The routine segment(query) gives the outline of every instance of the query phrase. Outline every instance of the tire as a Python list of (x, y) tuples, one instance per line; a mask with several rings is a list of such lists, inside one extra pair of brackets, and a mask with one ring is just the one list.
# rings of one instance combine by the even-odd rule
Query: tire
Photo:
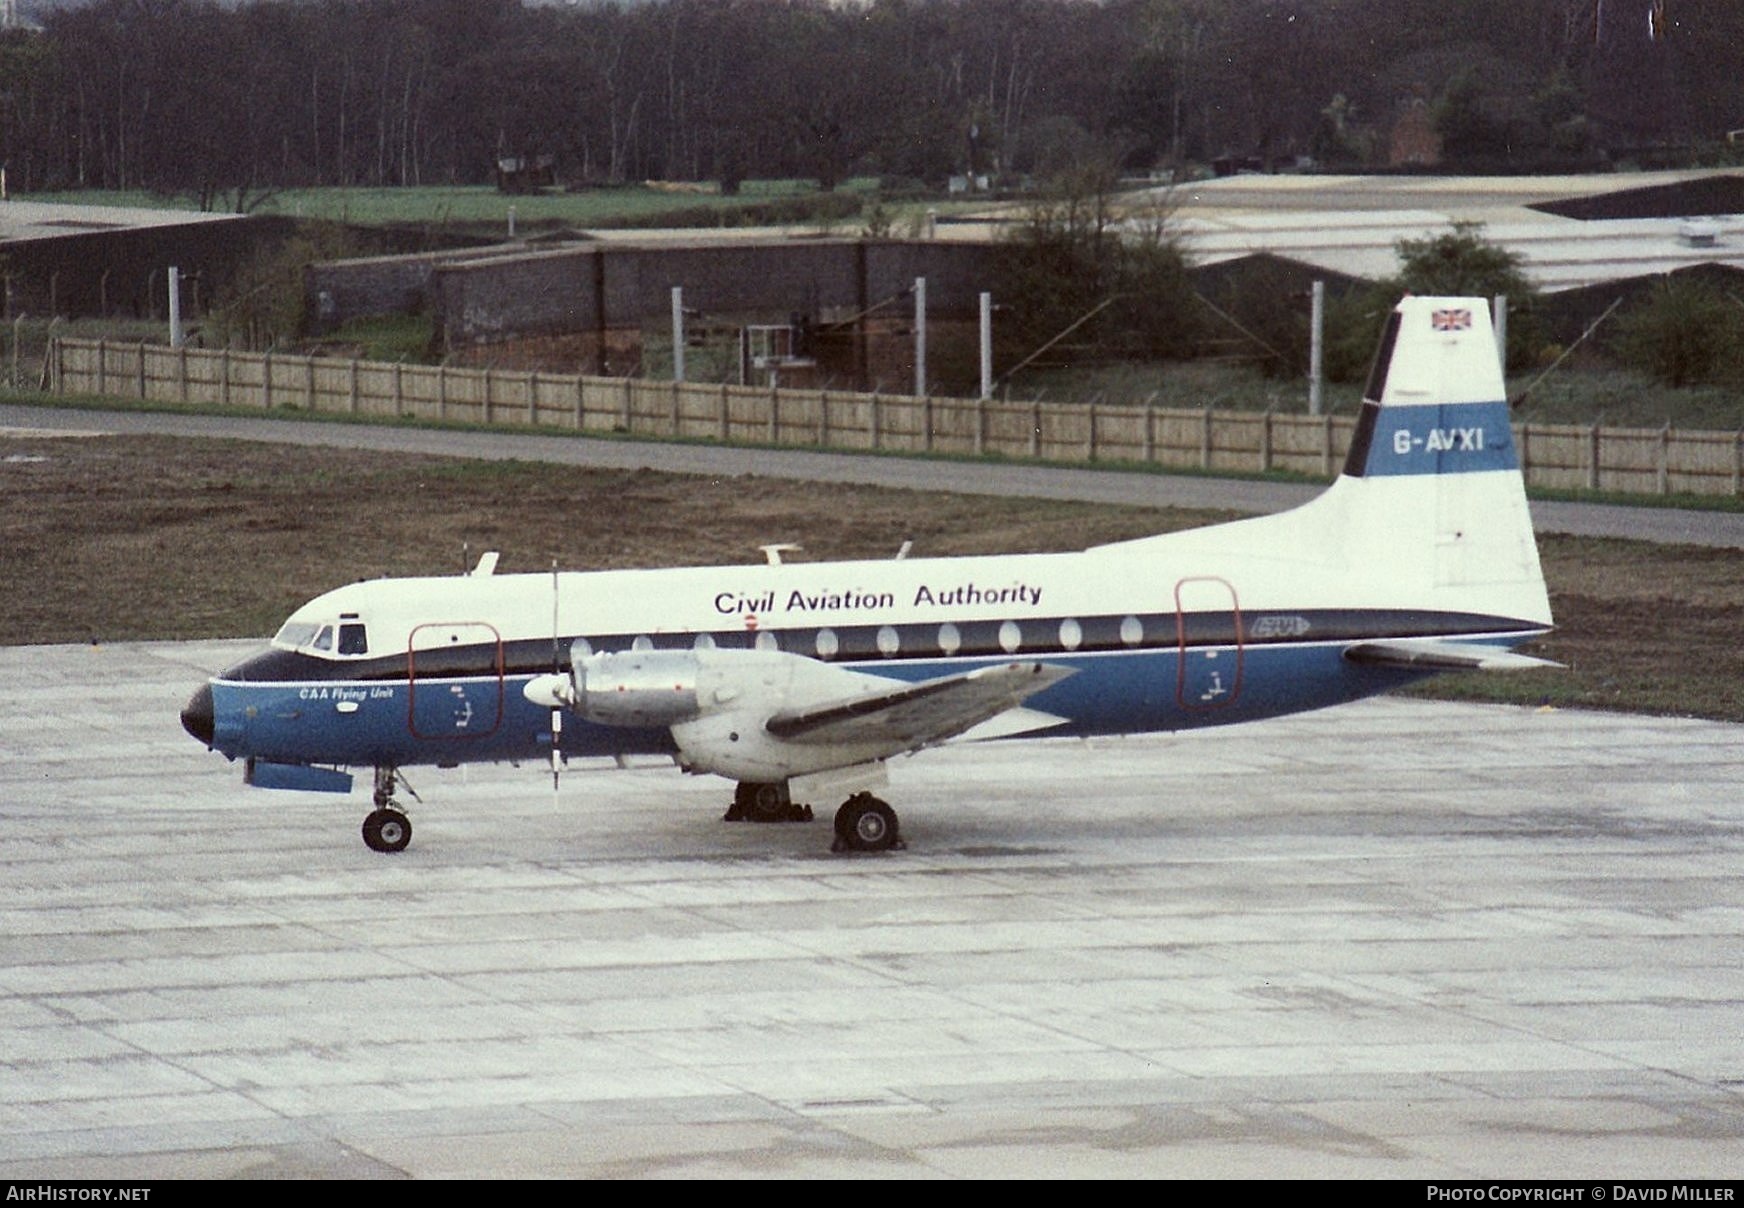
[(835, 822), (836, 831), (845, 849), (853, 851), (878, 852), (891, 850), (900, 845), (899, 826), (896, 814), (888, 804), (865, 793), (849, 799), (838, 811)]
[(741, 782), (735, 792), (735, 808), (740, 817), (753, 822), (770, 823), (794, 820), (795, 815), (786, 782)]
[(405, 814), (397, 810), (383, 808), (374, 810), (366, 818), (362, 826), (362, 836), (367, 846), (374, 851), (385, 853), (397, 853), (403, 851), (409, 844), (412, 832), (410, 820)]

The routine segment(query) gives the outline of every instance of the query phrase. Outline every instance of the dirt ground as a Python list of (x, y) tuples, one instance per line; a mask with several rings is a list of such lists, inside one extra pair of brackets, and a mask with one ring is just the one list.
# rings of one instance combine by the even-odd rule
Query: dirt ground
[[(519, 462), (486, 462), (166, 437), (0, 438), (0, 644), (264, 636), (301, 602), (342, 582), (385, 575), (453, 573), (488, 548), (502, 551), (502, 571), (639, 566), (755, 562), (765, 542), (798, 542), (808, 559), (890, 556), (909, 539), (917, 556), (1057, 550), (1216, 522), (1223, 514), (949, 495), (747, 478), (697, 478), (642, 471), (601, 471)], [(1569, 671), (1441, 679), (1435, 694), (1744, 719), (1744, 552), (1550, 536), (1540, 543), (1559, 629), (1532, 649), (1569, 665)]]

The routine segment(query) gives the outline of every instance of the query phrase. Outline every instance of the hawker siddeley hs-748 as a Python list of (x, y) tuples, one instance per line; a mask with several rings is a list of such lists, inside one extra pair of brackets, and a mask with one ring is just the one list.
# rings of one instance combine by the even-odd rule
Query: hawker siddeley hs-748
[(901, 845), (897, 816), (880, 797), (890, 758), (949, 741), (1163, 731), (1250, 721), (1364, 698), (1442, 671), (1546, 665), (1511, 649), (1552, 626), (1488, 313), (1482, 299), (1407, 298), (1389, 315), (1343, 473), (1319, 498), (1285, 513), (1056, 554), (749, 565), (578, 573), (494, 575), (494, 555), (463, 576), (366, 581), (329, 591), (294, 612), (266, 650), (211, 678), (182, 711), (184, 728), (224, 756), (246, 760), (246, 780), (257, 787), (349, 791), (352, 768), (374, 768), (374, 807), (363, 824), (364, 840), (379, 852), (404, 849), (412, 830), (396, 794), (404, 767), (549, 758), (553, 770), (580, 756), (668, 755), (687, 772), (715, 774), (738, 782), (729, 818), (781, 820), (834, 804), (837, 849), (882, 850)]

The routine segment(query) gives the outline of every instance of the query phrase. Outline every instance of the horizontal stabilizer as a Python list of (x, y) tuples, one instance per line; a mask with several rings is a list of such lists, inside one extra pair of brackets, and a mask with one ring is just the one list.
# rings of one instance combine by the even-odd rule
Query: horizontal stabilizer
[(886, 691), (781, 714), (770, 719), (764, 728), (774, 737), (802, 743), (888, 743), (897, 748), (915, 748), (952, 738), (1017, 706), (1028, 697), (1075, 673), (1073, 669), (1034, 662), (1024, 662), (985, 667), (960, 675), (893, 687)]
[(1378, 641), (1355, 644), (1344, 651), (1344, 658), (1359, 665), (1403, 669), (1457, 671), (1468, 670), (1491, 671), (1515, 671), (1548, 668), (1561, 668), (1563, 664), (1517, 653), (1505, 647), (1442, 641)]

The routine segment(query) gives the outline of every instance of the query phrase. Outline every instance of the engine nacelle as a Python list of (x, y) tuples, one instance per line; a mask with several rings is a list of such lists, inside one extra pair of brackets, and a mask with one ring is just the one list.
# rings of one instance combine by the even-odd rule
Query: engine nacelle
[(698, 694), (699, 665), (696, 653), (688, 651), (632, 651), (586, 655), (573, 661), (574, 708), (581, 717), (597, 724), (612, 726), (670, 726), (696, 717), (699, 713)]
[(815, 744), (778, 739), (764, 728), (768, 719), (793, 705), (844, 701), (889, 690), (892, 681), (786, 652), (708, 649), (631, 651), (575, 655), (570, 675), (553, 674), (536, 677), (524, 687), (526, 698), (544, 707), (567, 707), (587, 721), (604, 726), (670, 727), (685, 769), (752, 781), (772, 781), (880, 759), (892, 753), (887, 741), (876, 740), (859, 744)]

